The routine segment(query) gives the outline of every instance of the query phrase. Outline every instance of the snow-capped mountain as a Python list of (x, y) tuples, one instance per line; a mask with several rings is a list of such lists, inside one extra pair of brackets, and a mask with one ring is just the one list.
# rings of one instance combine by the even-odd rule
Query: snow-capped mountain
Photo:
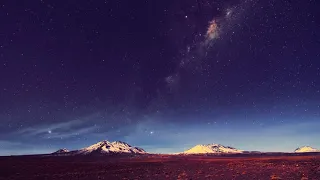
[(309, 146), (304, 146), (299, 148), (298, 148), (293, 152), (297, 153), (310, 152), (320, 152), (320, 150), (314, 148)]
[(230, 154), (243, 153), (243, 151), (241, 150), (236, 149), (232, 147), (220, 145), (221, 144), (208, 144), (206, 145), (197, 145), (192, 148), (188, 150), (183, 152), (183, 154), (218, 154)]
[(59, 150), (53, 153), (54, 154), (60, 154), (69, 153), (70, 151), (68, 149), (64, 148), (63, 149), (59, 149)]
[(123, 153), (140, 154), (144, 154), (147, 152), (142, 149), (143, 148), (133, 147), (125, 142), (117, 141), (112, 142), (106, 141), (102, 141), (85, 148), (83, 148), (81, 149), (76, 152), (76, 154), (93, 154), (91, 153), (106, 154), (111, 153), (118, 154)]

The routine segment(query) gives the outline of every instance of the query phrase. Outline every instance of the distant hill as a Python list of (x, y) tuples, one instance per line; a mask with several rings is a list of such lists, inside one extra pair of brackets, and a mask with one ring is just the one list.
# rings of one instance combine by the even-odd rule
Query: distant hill
[(60, 149), (53, 153), (54, 154), (61, 154), (70, 152), (68, 149), (64, 148), (62, 149)]

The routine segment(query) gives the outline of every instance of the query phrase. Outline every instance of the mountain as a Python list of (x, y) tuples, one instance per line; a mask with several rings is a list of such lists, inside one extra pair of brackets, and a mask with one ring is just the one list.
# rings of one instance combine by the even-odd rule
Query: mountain
[(243, 151), (241, 150), (236, 149), (232, 147), (220, 145), (221, 144), (208, 144), (206, 145), (197, 145), (192, 148), (188, 150), (183, 152), (182, 154), (212, 154), (210, 153), (219, 154), (230, 154), (243, 153)]
[(293, 152), (297, 153), (310, 152), (320, 152), (320, 150), (314, 148), (309, 146), (304, 146), (299, 148), (298, 148)]
[(54, 154), (60, 154), (69, 153), (70, 151), (68, 149), (64, 148), (63, 149), (59, 149), (59, 150), (53, 153)]
[(76, 151), (75, 153), (78, 154), (84, 154), (82, 155), (89, 154), (120, 154), (124, 153), (131, 154), (144, 154), (147, 152), (141, 148), (136, 147), (132, 147), (132, 146), (124, 142), (118, 141), (111, 142), (107, 141), (102, 141), (82, 149)]

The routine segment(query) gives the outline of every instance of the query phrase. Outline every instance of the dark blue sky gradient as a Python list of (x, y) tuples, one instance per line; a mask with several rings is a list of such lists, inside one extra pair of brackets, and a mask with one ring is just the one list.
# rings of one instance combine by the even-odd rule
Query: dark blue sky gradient
[[(26, 3), (6, 0), (0, 3), (0, 19), (3, 25), (0, 31), (0, 155), (40, 153), (48, 153), (60, 148), (77, 149), (104, 140), (120, 140), (143, 148), (150, 152), (179, 152), (201, 143), (218, 143), (246, 150), (277, 151), (292, 151), (299, 146), (309, 145), (319, 149), (320, 125), (320, 22), (319, 3), (315, 0), (304, 1), (246, 0), (211, 1), (207, 0), (165, 1), (133, 1), (125, 0), (67, 1), (39, 0)], [(205, 36), (211, 20), (216, 20), (219, 36), (208, 43)]]

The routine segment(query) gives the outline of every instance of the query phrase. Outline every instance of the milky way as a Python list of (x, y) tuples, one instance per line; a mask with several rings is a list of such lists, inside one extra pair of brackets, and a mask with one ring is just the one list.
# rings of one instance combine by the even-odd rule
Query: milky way
[(238, 26), (241, 26), (242, 22), (241, 21), (246, 13), (246, 11), (248, 11), (250, 6), (255, 3), (251, 0), (246, 0), (239, 4), (231, 7), (226, 8), (221, 12), (223, 12), (221, 16), (215, 17), (210, 21), (207, 30), (205, 38), (205, 45), (209, 45), (211, 43), (221, 35), (225, 34), (230, 36), (232, 35), (226, 33), (233, 31), (232, 34), (236, 33), (236, 29), (234, 29)]
[(213, 40), (219, 37), (219, 28), (215, 20), (212, 20), (209, 24), (209, 25), (208, 29), (206, 33), (206, 37), (205, 44), (207, 44), (211, 42)]
[[(186, 50), (183, 54), (183, 57), (180, 57), (180, 62), (177, 68), (176, 67), (176, 72), (166, 77), (165, 81), (168, 85), (170, 92), (172, 92), (172, 87), (177, 87), (181, 78), (181, 69), (187, 69), (187, 71), (193, 71), (197, 69), (204, 59), (206, 59), (207, 54), (215, 48), (214, 46), (217, 40), (223, 41), (232, 38), (230, 37), (236, 35), (237, 27), (241, 26), (241, 21), (244, 17), (249, 8), (254, 4), (254, 0), (246, 0), (230, 7), (227, 7), (222, 10), (222, 14), (218, 14), (209, 21), (207, 27), (200, 28), (204, 32), (196, 35), (196, 36), (200, 37), (200, 41), (195, 41), (191, 44), (187, 46)], [(210, 5), (209, 7), (213, 10), (213, 7)]]

